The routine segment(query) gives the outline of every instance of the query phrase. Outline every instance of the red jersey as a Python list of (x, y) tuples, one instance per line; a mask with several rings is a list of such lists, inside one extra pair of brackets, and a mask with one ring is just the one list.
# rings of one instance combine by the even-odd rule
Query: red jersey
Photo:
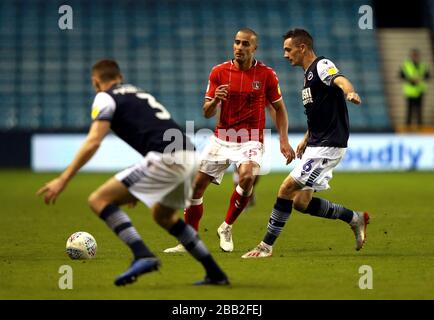
[(243, 71), (238, 69), (231, 59), (230, 60), (214, 67), (210, 74), (205, 99), (213, 99), (217, 87), (224, 84), (229, 84), (226, 101), (222, 101), (220, 108), (220, 118), (215, 129), (215, 135), (221, 139), (227, 141), (235, 141), (223, 133), (230, 129), (234, 130), (238, 136), (236, 141), (243, 140), (241, 141), (258, 140), (263, 142), (263, 130), (265, 126), (265, 108), (267, 104), (276, 102), (282, 98), (280, 90), (277, 76), (273, 69), (256, 60), (255, 59), (251, 68)]

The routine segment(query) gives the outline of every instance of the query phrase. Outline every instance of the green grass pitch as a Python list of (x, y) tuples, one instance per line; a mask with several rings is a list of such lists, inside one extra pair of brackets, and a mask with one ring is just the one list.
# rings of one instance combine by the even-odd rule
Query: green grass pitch
[[(274, 257), (258, 260), (244, 260), (239, 257), (262, 239), (278, 188), (286, 174), (272, 174), (262, 177), (257, 189), (257, 204), (240, 216), (233, 229), (235, 248), (233, 253), (222, 253), (219, 248), (216, 230), (224, 218), (232, 188), (230, 174), (226, 175), (222, 186), (211, 186), (205, 195), (205, 212), (200, 228), (200, 235), (230, 278), (232, 285), (228, 287), (195, 287), (191, 283), (204, 277), (203, 268), (187, 254), (170, 255), (162, 253), (163, 249), (176, 244), (175, 240), (153, 222), (148, 210), (143, 204), (134, 209), (127, 209), (136, 227), (152, 250), (162, 259), (161, 270), (141, 277), (136, 284), (119, 288), (113, 285), (114, 278), (126, 269), (130, 262), (130, 252), (87, 207), (87, 196), (111, 175), (79, 173), (58, 200), (55, 206), (47, 206), (34, 194), (38, 188), (56, 174), (37, 174), (26, 171), (4, 171), (0, 172), (0, 219), (2, 228), (0, 234), (0, 299), (239, 299), (434, 299), (434, 287), (431, 282), (434, 277), (434, 172), (372, 173), (336, 173), (331, 183), (332, 189), (318, 195), (356, 210), (368, 210), (371, 215), (366, 247), (358, 253), (354, 249), (354, 238), (350, 229), (344, 222), (313, 217), (294, 211), (283, 232), (274, 247)], [(98, 245), (97, 257), (93, 260), (83, 261), (71, 261), (64, 252), (67, 236), (80, 229), (95, 235)], [(70, 265), (73, 270), (73, 290), (61, 290), (58, 286), (61, 265)], [(359, 268), (363, 265), (370, 265), (373, 271), (373, 289), (360, 290), (359, 285)]]

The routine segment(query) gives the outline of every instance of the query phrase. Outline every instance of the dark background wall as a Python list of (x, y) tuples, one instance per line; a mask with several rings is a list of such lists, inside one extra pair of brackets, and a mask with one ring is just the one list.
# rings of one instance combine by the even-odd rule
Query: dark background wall
[(0, 132), (0, 168), (26, 168), (30, 167), (30, 155), (31, 151), (30, 146), (31, 133), (22, 131), (11, 131), (7, 132)]
[(431, 26), (430, 7), (430, 0), (416, 0), (401, 2), (396, 2), (376, 0), (373, 3), (373, 9), (377, 28), (412, 28), (429, 27)]

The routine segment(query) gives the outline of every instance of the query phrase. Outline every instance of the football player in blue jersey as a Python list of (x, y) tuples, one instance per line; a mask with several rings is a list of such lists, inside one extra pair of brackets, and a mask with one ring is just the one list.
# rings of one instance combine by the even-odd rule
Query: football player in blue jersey
[(346, 100), (359, 105), (361, 100), (350, 81), (341, 73), (332, 61), (322, 56), (317, 57), (313, 48), (313, 40), (310, 34), (304, 29), (291, 29), (283, 37), (284, 58), (288, 60), (292, 66), (301, 66), (304, 71), (304, 86), (302, 92), (302, 100), (307, 118), (307, 124), (308, 130), (296, 150), (296, 156), (302, 160), (281, 184), (276, 201), (269, 220), (266, 234), (260, 244), (254, 249), (244, 254), (242, 258), (257, 258), (268, 257), (272, 255), (272, 246), (282, 230), (293, 208), (303, 213), (307, 213), (313, 216), (331, 219), (339, 219), (349, 224), (355, 236), (356, 242), (355, 250), (361, 250), (366, 240), (366, 227), (369, 221), (369, 214), (365, 212), (359, 212), (351, 210), (322, 198), (313, 197), (314, 192), (328, 189), (333, 169), (339, 164), (345, 153), (349, 136), (349, 121)]
[[(88, 200), (90, 207), (116, 234), (131, 250), (134, 258), (130, 268), (115, 279), (115, 285), (124, 285), (136, 281), (138, 276), (159, 269), (160, 261), (147, 247), (128, 216), (119, 206), (126, 204), (134, 203), (139, 200), (149, 207), (156, 222), (174, 236), (206, 270), (205, 279), (196, 284), (205, 284), (224, 285), (229, 284), (227, 277), (217, 264), (195, 230), (178, 217), (176, 211), (188, 206), (192, 190), (191, 183), (196, 171), (194, 147), (178, 125), (173, 121), (168, 111), (150, 94), (143, 91), (132, 85), (122, 83), (123, 78), (117, 63), (112, 60), (101, 60), (92, 67), (92, 82), (97, 92), (92, 107), (92, 117), (93, 121), (86, 139), (70, 164), (58, 177), (45, 184), (36, 194), (44, 196), (46, 204), (54, 203), (60, 194), (75, 175), (92, 157), (98, 149), (107, 133), (111, 130), (143, 156), (140, 162), (120, 172), (110, 179), (91, 194)], [(165, 134), (176, 138), (168, 140)]]

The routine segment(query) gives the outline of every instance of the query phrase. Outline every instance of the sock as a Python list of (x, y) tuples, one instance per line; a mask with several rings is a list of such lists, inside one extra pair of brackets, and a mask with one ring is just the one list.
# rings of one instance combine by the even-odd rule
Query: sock
[(105, 221), (109, 228), (115, 232), (116, 234), (132, 251), (135, 259), (146, 257), (154, 257), (154, 254), (152, 254), (145, 244), (135, 228), (133, 226), (130, 219), (127, 214), (114, 204), (109, 204), (101, 211), (100, 218)]
[(339, 204), (333, 203), (325, 199), (317, 198), (313, 197), (308, 206), (304, 211), (304, 213), (308, 213), (313, 216), (316, 216), (331, 219), (339, 219), (349, 223), (352, 221), (354, 215), (354, 211), (348, 209)]
[(186, 208), (184, 211), (184, 219), (186, 223), (190, 225), (197, 231), (198, 231), (199, 227), (199, 222), (203, 214), (203, 197), (199, 198), (201, 199), (191, 199), (191, 203), (190, 207)]
[(253, 188), (247, 193), (238, 185), (237, 186), (232, 195), (230, 200), (230, 204), (226, 215), (225, 222), (230, 225), (232, 225), (247, 205), (250, 200)]
[(180, 219), (170, 228), (169, 233), (177, 238), (178, 240), (193, 257), (200, 262), (201, 262), (205, 269), (208, 276), (212, 278), (217, 280), (224, 279), (226, 276), (217, 264), (213, 258), (203, 242), (199, 237), (197, 233), (190, 225), (186, 224), (183, 220)]
[(263, 240), (264, 243), (270, 246), (272, 246), (277, 238), (280, 234), (283, 228), (291, 213), (292, 209), (292, 200), (283, 199), (278, 197), (272, 211), (267, 228), (267, 232)]

